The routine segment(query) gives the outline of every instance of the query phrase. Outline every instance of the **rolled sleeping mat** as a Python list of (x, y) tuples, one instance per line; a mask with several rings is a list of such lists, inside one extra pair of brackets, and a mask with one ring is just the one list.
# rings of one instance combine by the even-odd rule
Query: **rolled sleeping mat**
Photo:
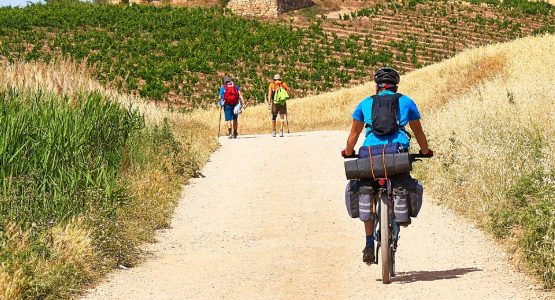
[[(385, 154), (385, 157), (381, 155), (372, 156), (373, 173), (375, 178), (381, 178), (385, 177), (385, 170), (387, 170), (387, 176), (391, 176), (404, 173), (409, 173), (412, 168), (410, 161), (409, 155), (406, 151), (405, 153)], [(373, 178), (370, 161), (371, 157), (366, 157), (366, 158), (350, 160), (344, 162), (345, 171), (347, 179), (369, 179)], [(384, 167), (384, 157), (386, 166)]]

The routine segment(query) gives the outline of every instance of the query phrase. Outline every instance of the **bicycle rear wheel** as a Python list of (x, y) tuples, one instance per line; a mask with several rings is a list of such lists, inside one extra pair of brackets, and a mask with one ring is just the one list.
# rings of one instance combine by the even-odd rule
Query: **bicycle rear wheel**
[(388, 198), (386, 193), (380, 193), (379, 197), (380, 205), (380, 235), (381, 253), (382, 275), (382, 284), (389, 284), (391, 281), (391, 274), (392, 266), (390, 257), (391, 253), (391, 245), (389, 239), (390, 235), (389, 230), (390, 229), (389, 222), (389, 217)]

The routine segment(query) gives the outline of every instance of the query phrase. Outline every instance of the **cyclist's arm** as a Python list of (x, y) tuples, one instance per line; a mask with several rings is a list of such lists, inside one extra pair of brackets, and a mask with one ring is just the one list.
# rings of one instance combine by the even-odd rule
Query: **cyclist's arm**
[(349, 156), (353, 154), (353, 151), (356, 144), (358, 140), (360, 134), (364, 128), (365, 123), (354, 119), (353, 120), (351, 131), (348, 138), (347, 143), (345, 150), (346, 155)]
[(426, 136), (423, 130), (421, 125), (420, 120), (409, 121), (409, 125), (414, 134), (415, 137), (420, 147), (421, 151), (422, 154), (427, 155), (429, 150)]

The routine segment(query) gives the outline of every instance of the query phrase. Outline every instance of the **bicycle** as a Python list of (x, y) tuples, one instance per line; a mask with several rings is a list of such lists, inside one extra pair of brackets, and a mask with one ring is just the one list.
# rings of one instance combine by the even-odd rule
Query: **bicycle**
[[(375, 259), (374, 264), (378, 264), (381, 253), (382, 279), (382, 283), (387, 284), (391, 283), (391, 277), (395, 277), (395, 254), (397, 250), (400, 230), (400, 226), (409, 225), (405, 223), (398, 224), (395, 219), (394, 209), (394, 202), (391, 179), (387, 177), (385, 178), (375, 178), (374, 183), (377, 188), (374, 193), (373, 203), (376, 203), (375, 215), (377, 216), (374, 225), (374, 231), (373, 235), (377, 245), (375, 251)], [(422, 160), (419, 158), (430, 158), (433, 156), (418, 154), (409, 154), (410, 163)], [(355, 153), (352, 156), (344, 158), (359, 158)], [(387, 224), (387, 226), (382, 226), (382, 224)]]

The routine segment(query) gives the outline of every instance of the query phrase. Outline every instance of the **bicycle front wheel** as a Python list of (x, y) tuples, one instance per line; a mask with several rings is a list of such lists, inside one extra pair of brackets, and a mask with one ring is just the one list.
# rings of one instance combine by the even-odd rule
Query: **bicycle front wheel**
[(389, 232), (390, 228), (389, 223), (389, 215), (388, 198), (386, 193), (380, 193), (379, 202), (380, 200), (380, 235), (381, 253), (382, 275), (382, 284), (389, 284), (391, 281), (391, 275), (390, 271), (392, 266), (390, 257), (391, 253), (391, 246), (389, 238), (390, 234)]

